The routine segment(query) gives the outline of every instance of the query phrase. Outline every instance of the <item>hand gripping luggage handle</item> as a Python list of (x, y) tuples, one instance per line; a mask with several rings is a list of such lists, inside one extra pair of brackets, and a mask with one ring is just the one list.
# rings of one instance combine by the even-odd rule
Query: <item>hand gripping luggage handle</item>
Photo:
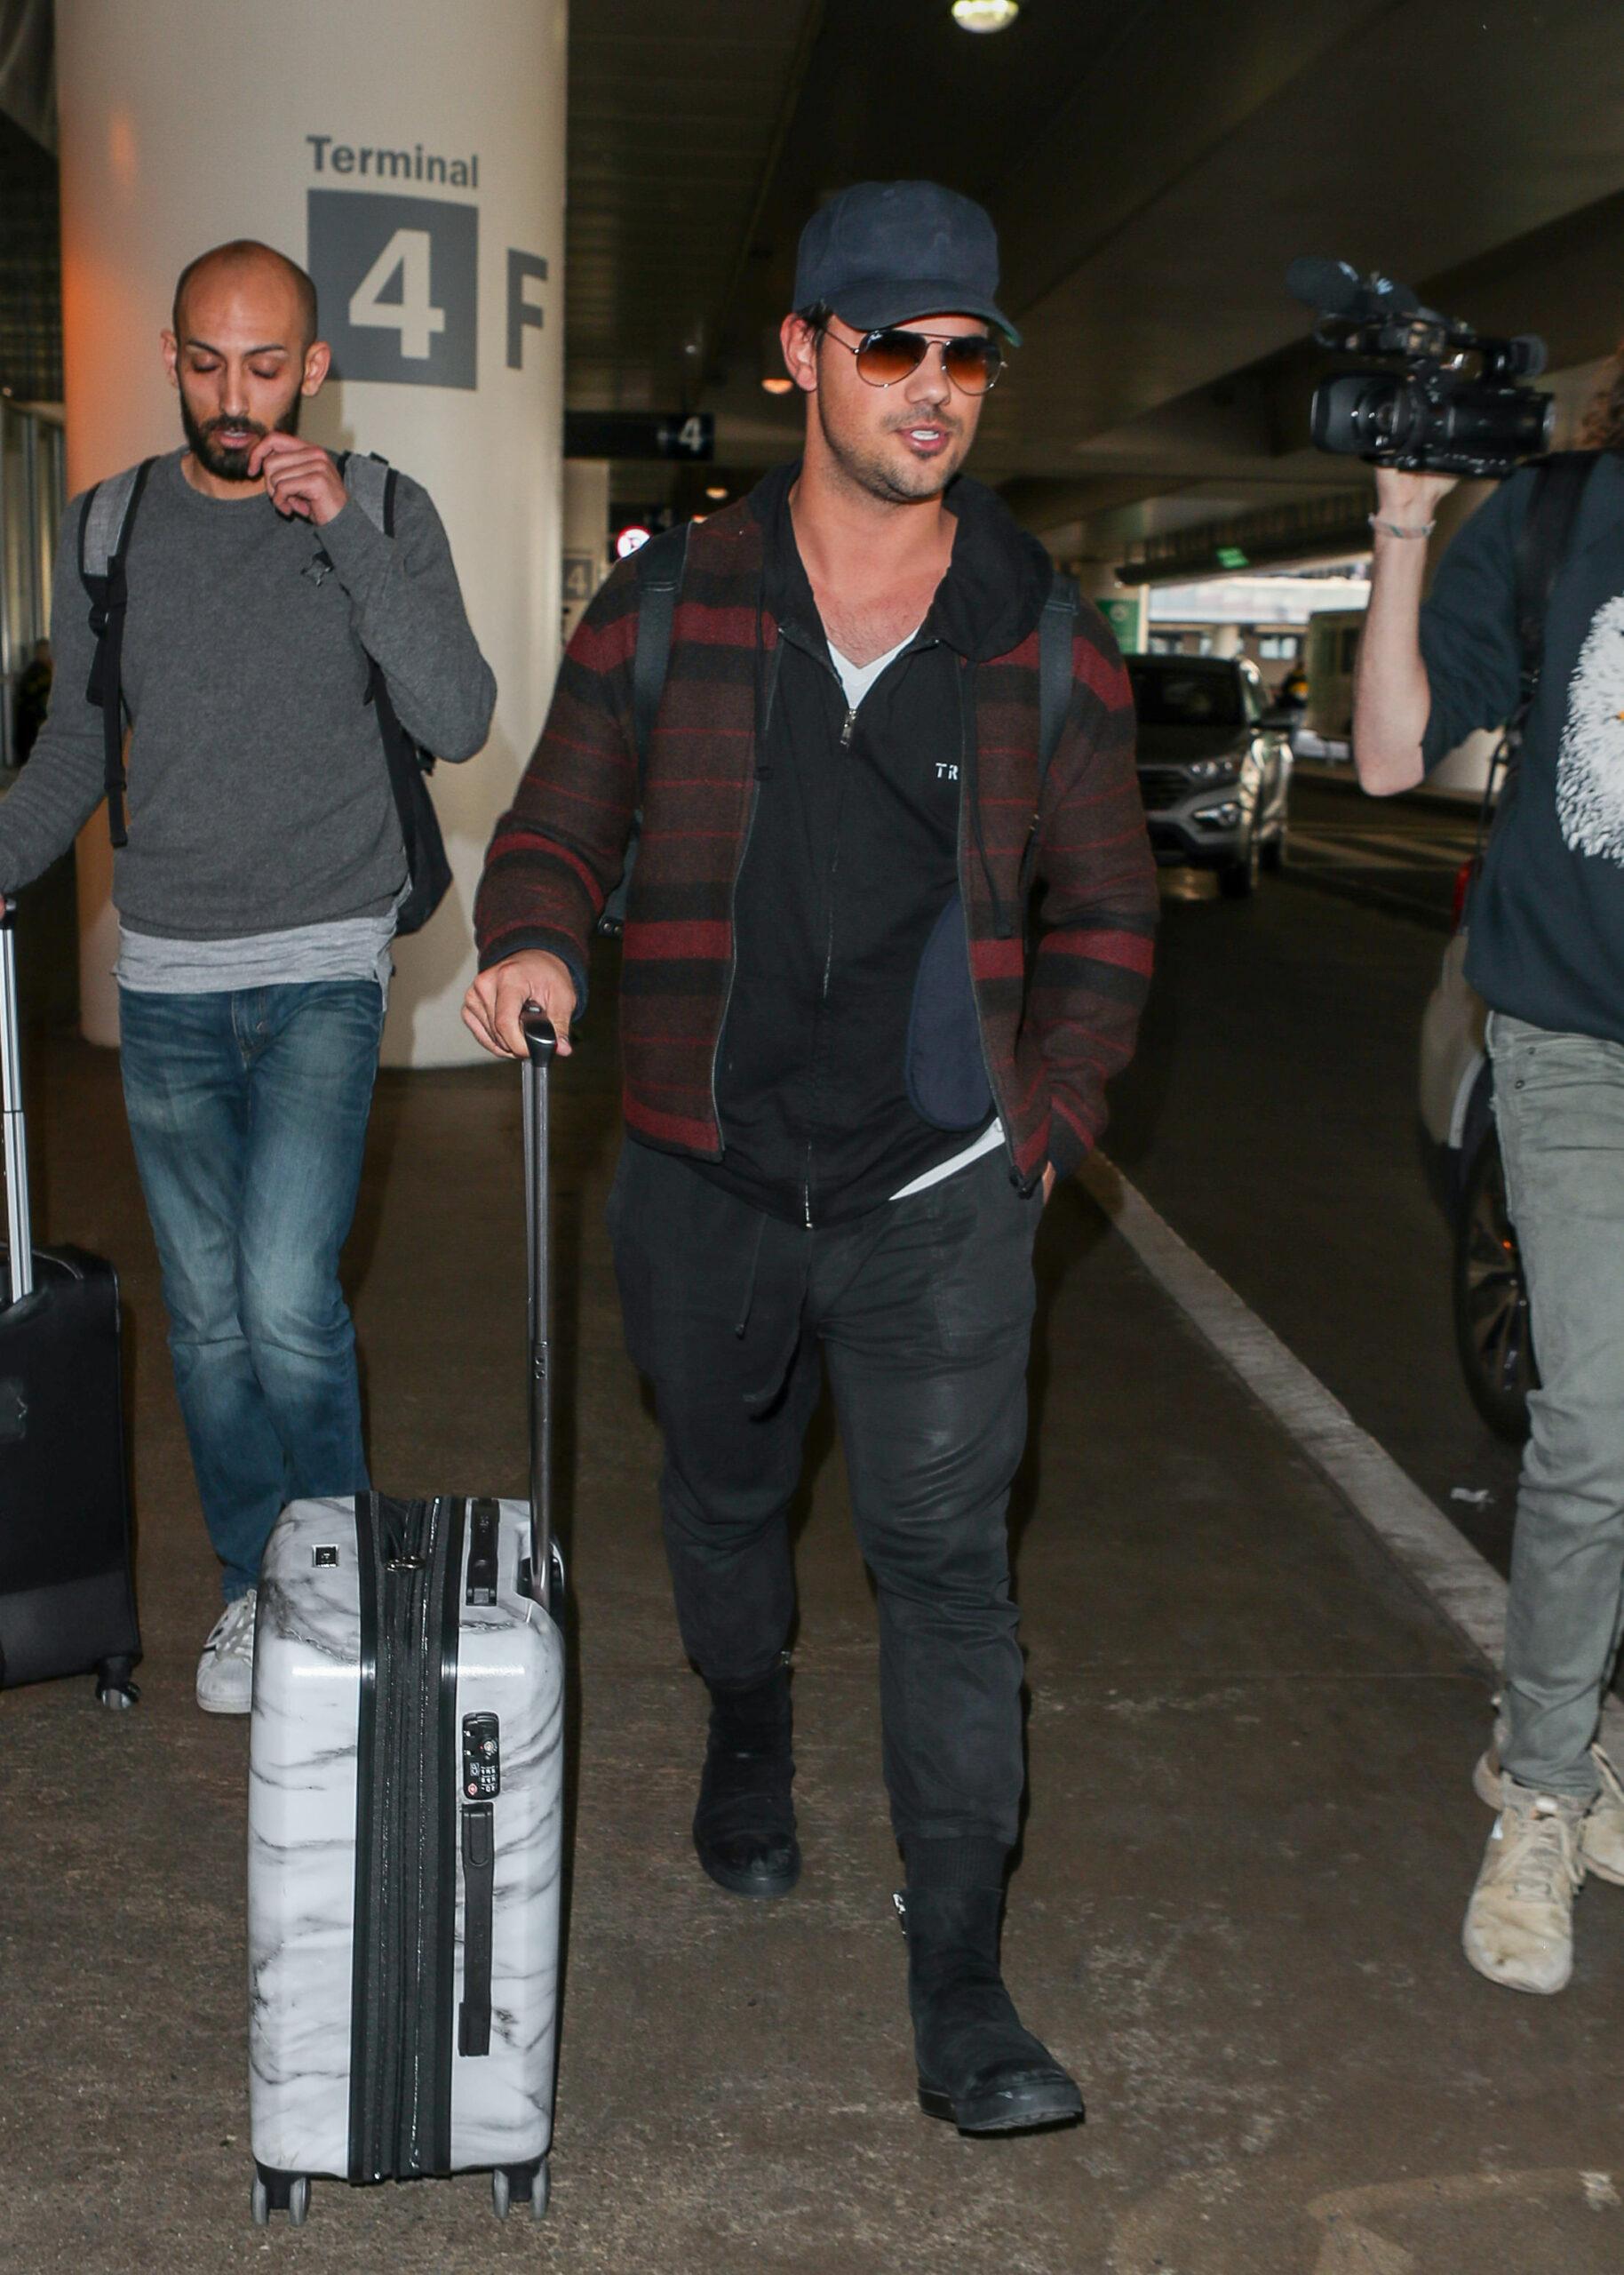
[(548, 1225), (548, 1075), (557, 1046), (556, 1031), (544, 1011), (533, 1002), (524, 1005), (520, 1019), (528, 1051), (523, 1071), (529, 1380), (529, 1500), (531, 1514), (530, 1568), (533, 1596), (545, 1608), (550, 1599), (552, 1554), (552, 1389), (550, 1366), (550, 1283)]
[(20, 1301), (33, 1290), (32, 1240), (25, 1127), (21, 1104), (20, 1037), (17, 993), (12, 908), (8, 903), (0, 913), (0, 1130), (3, 1134), (9, 1276), (9, 1301)]

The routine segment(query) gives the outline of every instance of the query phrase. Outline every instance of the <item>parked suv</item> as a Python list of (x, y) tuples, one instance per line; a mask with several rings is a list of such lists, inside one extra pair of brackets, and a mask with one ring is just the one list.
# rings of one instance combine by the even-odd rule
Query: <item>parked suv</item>
[(1257, 667), (1242, 659), (1138, 655), (1126, 659), (1138, 715), (1138, 773), (1153, 849), (1158, 863), (1215, 868), (1224, 894), (1240, 898), (1254, 890), (1261, 867), (1278, 868), (1285, 857), (1294, 713), (1271, 709)]
[(1439, 1193), (1453, 1225), (1453, 1307), (1458, 1351), (1469, 1391), (1481, 1415), (1499, 1434), (1516, 1441), (1527, 1433), (1527, 1392), (1538, 1380), (1528, 1299), (1516, 1234), (1510, 1221), (1493, 1105), (1492, 1067), (1485, 1044), (1485, 1006), (1463, 976), (1467, 935), (1462, 921), (1469, 864), (1456, 883), (1456, 927), (1422, 1019), (1420, 1058), (1419, 1108)]

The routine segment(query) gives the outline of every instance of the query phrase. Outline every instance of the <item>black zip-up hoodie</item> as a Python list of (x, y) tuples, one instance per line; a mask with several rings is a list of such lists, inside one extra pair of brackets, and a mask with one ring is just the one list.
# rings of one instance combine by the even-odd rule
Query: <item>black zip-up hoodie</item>
[(767, 536), (760, 615), (777, 624), (779, 646), (768, 656), (758, 629), (758, 794), (735, 899), (736, 966), (716, 1073), (723, 1161), (695, 1168), (769, 1213), (818, 1225), (855, 1218), (967, 1146), (993, 1115), (968, 972), (957, 866), (960, 802), (975, 782), (974, 672), (979, 660), (1008, 654), (1033, 632), (1053, 581), (1049, 558), (987, 488), (961, 476), (946, 495), (958, 523), (950, 567), (916, 635), (849, 714), (794, 537), (788, 500), (799, 465), (769, 474), (751, 499)]

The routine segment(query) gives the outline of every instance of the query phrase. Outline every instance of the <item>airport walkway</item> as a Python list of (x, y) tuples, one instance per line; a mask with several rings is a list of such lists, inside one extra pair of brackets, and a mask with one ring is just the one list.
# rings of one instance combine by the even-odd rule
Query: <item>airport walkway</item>
[[(563, 1493), (577, 1630), (576, 1826), (553, 2207), (545, 2226), (494, 2223), (484, 2180), (362, 2191), (319, 2183), (302, 2232), (249, 2225), (243, 1918), (246, 1723), (203, 1719), (190, 1686), (216, 1596), (167, 1371), (154, 1257), (136, 1193), (112, 1058), (64, 1036), (36, 1035), (30, 1059), (44, 1226), (119, 1260), (131, 1330), (146, 1663), (139, 1712), (104, 1716), (78, 1680), (0, 1699), (0, 2267), (16, 2275), (198, 2275), (265, 2267), (410, 2275), (535, 2265), (616, 2275), (1598, 2275), (1624, 2260), (1624, 2166), (1614, 2024), (1624, 1979), (1624, 1892), (1592, 1883), (1581, 1902), (1580, 1974), (1566, 1997), (1544, 2001), (1492, 1990), (1458, 1956), (1459, 1918), (1488, 1820), (1467, 1783), (1485, 1722), (1488, 1673), (1177, 1311), (1081, 1189), (1064, 1191), (1043, 1228), (1035, 1432), (1018, 1507), (1018, 1570), (1030, 1670), (1031, 1802), (1006, 1953), (1015, 1994), (1083, 2079), (1089, 2119), (1081, 2131), (972, 2144), (915, 2110), (879, 1763), (873, 1613), (825, 1431), (800, 1547), (802, 1604), (796, 1688), (804, 1880), (790, 1900), (760, 1909), (727, 1898), (700, 1876), (687, 1840), (704, 1711), (675, 1638), (655, 1515), (657, 1438), (621, 1346), (601, 1213), (617, 1143), (606, 970), (587, 1039), (557, 1080)], [(393, 1489), (520, 1489), (524, 1472), (517, 1076), (495, 1069), (383, 1078), (353, 1265), (378, 1482)]]

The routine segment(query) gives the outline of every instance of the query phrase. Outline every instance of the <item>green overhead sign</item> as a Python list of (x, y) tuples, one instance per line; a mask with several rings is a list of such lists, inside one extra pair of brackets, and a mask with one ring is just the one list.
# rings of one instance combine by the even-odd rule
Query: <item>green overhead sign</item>
[(1111, 628), (1118, 647), (1125, 654), (1143, 651), (1146, 602), (1145, 588), (1141, 587), (1134, 591), (1097, 599), (1095, 603)]

